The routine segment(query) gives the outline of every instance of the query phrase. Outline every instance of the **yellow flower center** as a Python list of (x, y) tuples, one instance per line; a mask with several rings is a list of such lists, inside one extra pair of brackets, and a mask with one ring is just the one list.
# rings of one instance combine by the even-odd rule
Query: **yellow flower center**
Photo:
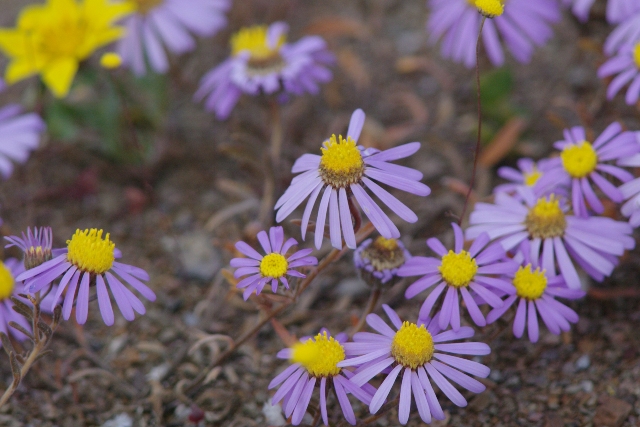
[(558, 199), (553, 194), (548, 198), (540, 198), (536, 203), (529, 211), (525, 219), (525, 225), (530, 235), (535, 238), (539, 238), (543, 239), (562, 236), (567, 225), (565, 215), (560, 207)]
[(320, 175), (325, 183), (335, 188), (341, 188), (359, 182), (364, 174), (364, 163), (360, 151), (357, 147), (356, 143), (350, 136), (345, 140), (340, 134), (337, 140), (335, 135), (332, 135), (330, 139), (324, 142), (321, 148), (322, 154), (320, 165)]
[(45, 249), (41, 246), (36, 247), (32, 246), (27, 248), (24, 255), (24, 261), (25, 269), (29, 270), (38, 266), (51, 259), (52, 259), (52, 256), (50, 248)]
[(9, 298), (13, 293), (15, 282), (14, 278), (10, 271), (3, 262), (0, 262), (0, 301)]
[(285, 275), (288, 269), (288, 263), (284, 256), (278, 253), (271, 253), (264, 256), (260, 264), (260, 272), (263, 277), (279, 278)]
[(444, 280), (450, 285), (456, 287), (467, 287), (474, 277), (478, 269), (478, 268), (475, 258), (472, 258), (468, 252), (463, 250), (459, 253), (456, 253), (451, 250), (443, 256), (439, 270)]
[(414, 371), (417, 367), (422, 366), (432, 359), (434, 351), (434, 344), (432, 336), (422, 324), (419, 328), (417, 324), (405, 321), (395, 335), (392, 341), (391, 348), (391, 353), (397, 363)]
[(398, 244), (396, 239), (390, 238), (392, 239), (388, 239), (381, 236), (380, 236), (376, 238), (376, 239), (373, 243), (373, 245), (380, 249), (390, 251), (392, 251), (398, 248)]
[(530, 172), (526, 173), (523, 174), (524, 178), (524, 182), (526, 186), (533, 187), (541, 177), (542, 176), (542, 172), (540, 172), (534, 165), (534, 169)]
[(636, 64), (639, 69), (640, 67), (640, 43), (637, 43), (635, 46), (633, 53), (633, 57)]
[(368, 260), (376, 271), (390, 270), (398, 267), (405, 263), (405, 259), (404, 252), (398, 244), (397, 239), (387, 239), (379, 235), (366, 249), (365, 247), (360, 256), (364, 259)]
[(504, 11), (504, 0), (476, 0), (472, 3), (478, 10), (481, 14), (489, 18), (491, 18), (502, 15)]
[(545, 275), (545, 270), (540, 271), (539, 267), (532, 271), (532, 267), (530, 263), (525, 267), (520, 267), (516, 273), (512, 283), (516, 289), (517, 296), (531, 300), (535, 300), (541, 297), (547, 286), (547, 279)]
[(582, 178), (588, 175), (595, 170), (598, 160), (597, 154), (590, 143), (586, 141), (584, 141), (577, 145), (571, 144), (566, 146), (561, 153), (561, 158), (563, 166), (567, 173), (573, 178)]
[(31, 40), (34, 45), (38, 46), (35, 50), (40, 51), (49, 56), (53, 59), (63, 57), (76, 57), (81, 61), (86, 55), (80, 55), (80, 51), (79, 47), (83, 44), (83, 40), (87, 37), (89, 28), (86, 22), (73, 16), (65, 15), (58, 20), (50, 22), (46, 25), (40, 28), (38, 32), (33, 32)]
[(295, 363), (299, 363), (307, 370), (309, 374), (315, 377), (330, 377), (339, 374), (341, 369), (336, 365), (345, 359), (345, 354), (344, 347), (334, 338), (328, 336), (326, 332), (322, 332), (304, 342), (295, 344), (292, 349), (291, 361)]
[(156, 7), (161, 4), (163, 0), (133, 0), (133, 3), (137, 12), (141, 14), (146, 14)]
[(111, 234), (107, 233), (105, 239), (102, 238), (103, 230), (93, 229), (86, 229), (83, 231), (77, 229), (71, 240), (67, 240), (68, 251), (67, 256), (68, 261), (82, 271), (97, 274), (101, 274), (111, 269), (114, 261), (114, 254), (115, 244), (109, 238)]

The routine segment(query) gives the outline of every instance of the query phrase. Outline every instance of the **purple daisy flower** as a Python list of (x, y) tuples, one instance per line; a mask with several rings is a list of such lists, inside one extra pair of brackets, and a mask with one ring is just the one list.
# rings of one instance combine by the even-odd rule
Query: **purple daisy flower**
[(518, 338), (522, 337), (526, 323), (529, 334), (529, 341), (537, 342), (539, 337), (538, 314), (551, 333), (558, 335), (562, 331), (567, 331), (571, 328), (569, 323), (576, 323), (578, 319), (578, 314), (570, 308), (555, 299), (557, 297), (573, 300), (584, 297), (585, 292), (578, 289), (568, 289), (562, 275), (556, 276), (549, 275), (546, 270), (540, 271), (541, 261), (530, 258), (529, 242), (525, 241), (523, 249), (519, 254), (522, 261), (519, 270), (510, 278), (513, 288), (502, 307), (494, 309), (487, 314), (487, 323), (493, 323), (503, 315), (515, 301), (519, 300), (513, 325), (513, 334)]
[(125, 319), (130, 321), (135, 318), (134, 311), (144, 315), (146, 310), (139, 298), (125, 286), (113, 273), (117, 274), (121, 279), (136, 290), (149, 301), (155, 301), (156, 294), (140, 280), (149, 281), (149, 276), (143, 269), (115, 261), (120, 255), (108, 233), (102, 238), (103, 230), (89, 229), (82, 231), (78, 229), (67, 243), (67, 248), (52, 259), (19, 275), (17, 280), (25, 281), (25, 291), (31, 293), (39, 291), (63, 274), (55, 294), (52, 310), (66, 288), (62, 313), (65, 320), (69, 319), (75, 300), (76, 306), (76, 319), (79, 324), (83, 324), (87, 321), (90, 288), (95, 286), (100, 311), (105, 324), (110, 325), (114, 324), (114, 315), (107, 287), (111, 290), (117, 304)]
[(158, 73), (165, 73), (169, 67), (169, 62), (164, 48), (173, 53), (180, 54), (193, 50), (196, 46), (196, 42), (190, 33), (205, 37), (213, 35), (226, 26), (227, 21), (224, 13), (230, 8), (231, 0), (128, 0), (133, 6), (135, 12), (124, 20), (126, 35), (118, 41), (117, 51), (122, 59), (124, 65), (130, 66), (136, 75), (144, 75), (147, 69), (145, 56), (153, 70)]
[(595, 216), (584, 218), (566, 214), (566, 208), (554, 193), (547, 197), (536, 198), (531, 191), (522, 191), (523, 200), (519, 200), (504, 193), (496, 194), (495, 204), (477, 203), (470, 217), (470, 226), (466, 232), (466, 238), (473, 239), (486, 232), (491, 239), (499, 239), (506, 252), (514, 249), (529, 250), (531, 259), (542, 259), (541, 266), (550, 277), (556, 276), (556, 263), (570, 289), (580, 289), (580, 282), (574, 262), (584, 269), (587, 274), (599, 281), (609, 275), (626, 249), (632, 249), (635, 245), (635, 240), (631, 237), (632, 227), (627, 223), (613, 220), (609, 218)]
[(610, 101), (626, 84), (630, 83), (626, 94), (625, 100), (628, 105), (635, 105), (640, 97), (640, 41), (634, 45), (627, 45), (621, 48), (616, 55), (603, 64), (598, 70), (598, 78), (605, 78), (616, 74), (616, 76), (609, 85), (607, 91), (607, 97)]
[(398, 279), (397, 273), (399, 268), (412, 257), (406, 249), (401, 241), (397, 239), (387, 239), (381, 236), (375, 239), (368, 239), (362, 242), (354, 252), (354, 263), (357, 270), (365, 282), (372, 286), (393, 285)]
[(616, 27), (608, 37), (604, 45), (604, 51), (608, 56), (612, 56), (620, 49), (627, 45), (634, 45), (638, 42), (640, 42), (640, 9), (633, 14), (628, 16), (619, 24)]
[(51, 260), (54, 255), (59, 255), (62, 253), (60, 249), (52, 250), (52, 231), (50, 227), (41, 227), (32, 229), (27, 227), (27, 233), (22, 232), (22, 237), (16, 236), (4, 237), (9, 243), (4, 248), (16, 246), (24, 253), (24, 265), (27, 270), (31, 269), (40, 265), (47, 261)]
[(497, 174), (502, 178), (511, 182), (495, 186), (493, 193), (505, 192), (511, 195), (518, 196), (518, 189), (524, 187), (529, 187), (537, 195), (545, 195), (550, 192), (557, 191), (561, 184), (556, 181), (552, 175), (550, 176), (545, 173), (553, 169), (553, 163), (548, 159), (542, 159), (537, 162), (529, 158), (520, 158), (517, 162), (518, 169), (505, 166), (498, 169)]
[(366, 191), (365, 187), (371, 190), (380, 200), (405, 221), (413, 223), (418, 220), (414, 212), (374, 181), (378, 181), (389, 186), (421, 196), (428, 196), (431, 191), (429, 187), (421, 183), (422, 173), (413, 169), (388, 162), (410, 156), (420, 148), (420, 143), (413, 142), (383, 151), (367, 149), (356, 144), (365, 121), (365, 113), (359, 108), (352, 114), (346, 138), (334, 135), (323, 143), (322, 155), (306, 154), (297, 159), (292, 168), (293, 173), (304, 172), (293, 179), (290, 186), (276, 203), (277, 214), (276, 221), (280, 222), (288, 216), (309, 196), (302, 219), (301, 232), (304, 240), (310, 216), (318, 196), (322, 193), (315, 230), (315, 246), (320, 249), (324, 235), (325, 223), (328, 210), (330, 238), (333, 247), (341, 250), (343, 235), (347, 246), (352, 249), (356, 249), (356, 240), (350, 207), (352, 195), (381, 235), (388, 239), (400, 237), (399, 230)]
[(240, 289), (244, 289), (243, 296), (246, 301), (254, 291), (259, 294), (267, 283), (271, 281), (272, 292), (277, 292), (279, 281), (283, 284), (285, 288), (289, 290), (289, 284), (286, 276), (302, 278), (307, 276), (294, 269), (301, 267), (317, 265), (317, 258), (309, 255), (313, 249), (303, 249), (295, 252), (286, 258), (287, 251), (298, 243), (294, 238), (289, 238), (285, 243), (283, 228), (279, 226), (270, 228), (269, 235), (264, 231), (258, 232), (257, 237), (266, 255), (261, 255), (246, 243), (242, 241), (236, 242), (235, 248), (249, 258), (235, 258), (230, 261), (230, 265), (237, 268), (233, 276), (239, 278), (250, 274), (236, 285)]
[(440, 240), (433, 238), (427, 239), (427, 245), (442, 258), (416, 256), (406, 262), (398, 271), (398, 275), (402, 277), (421, 275), (424, 276), (408, 287), (404, 296), (409, 299), (430, 288), (435, 286), (422, 305), (419, 316), (420, 319), (428, 318), (434, 306), (446, 289), (442, 309), (439, 314), (439, 327), (444, 330), (450, 323), (454, 331), (460, 330), (460, 309), (459, 294), (461, 294), (470, 316), (477, 325), (485, 327), (486, 321), (471, 292), (477, 295), (480, 301), (485, 302), (495, 308), (502, 306), (502, 299), (496, 294), (510, 289), (509, 282), (492, 276), (496, 274), (512, 274), (519, 267), (513, 262), (505, 258), (505, 251), (499, 243), (489, 244), (489, 236), (485, 233), (481, 234), (470, 247), (469, 251), (463, 250), (464, 241), (463, 232), (457, 224), (452, 223), (455, 237), (454, 250), (447, 250)]
[(561, 151), (560, 157), (549, 160), (555, 169), (547, 173), (561, 182), (570, 179), (571, 185), (572, 208), (576, 216), (585, 217), (589, 214), (588, 207), (600, 215), (604, 212), (604, 207), (592, 188), (592, 182), (611, 200), (620, 204), (623, 200), (622, 192), (600, 174), (605, 173), (611, 175), (624, 183), (633, 179), (633, 175), (622, 168), (606, 163), (610, 161), (617, 161), (637, 154), (640, 149), (640, 145), (636, 142), (634, 134), (630, 132), (623, 132), (620, 124), (616, 122), (607, 127), (603, 133), (592, 143), (587, 141), (584, 128), (578, 127), (564, 130), (564, 139), (555, 143), (554, 147)]
[(268, 387), (270, 390), (280, 385), (280, 387), (271, 400), (273, 406), (282, 400), (285, 414), (287, 418), (292, 416), (291, 424), (299, 425), (307, 409), (314, 390), (319, 379), (320, 397), (319, 404), (323, 422), (328, 426), (327, 405), (327, 393), (332, 386), (345, 418), (352, 425), (356, 425), (356, 419), (350, 402), (346, 393), (351, 393), (359, 400), (368, 405), (371, 401), (370, 386), (357, 386), (348, 380), (354, 375), (338, 366), (345, 358), (345, 351), (344, 347), (347, 337), (344, 333), (331, 337), (328, 331), (324, 330), (312, 338), (303, 338), (291, 348), (283, 349), (277, 354), (278, 358), (291, 360), (292, 364), (272, 380)]
[[(511, 0), (504, 5), (504, 14), (485, 21), (482, 37), (486, 51), (492, 63), (496, 66), (502, 66), (505, 61), (501, 38), (516, 60), (522, 63), (529, 63), (535, 48), (542, 45), (553, 36), (551, 25), (561, 20), (560, 6), (553, 0), (539, 0), (535, 2), (528, 0)], [(442, 39), (442, 56), (459, 62), (470, 68), (476, 64), (476, 44), (480, 23), (483, 18), (471, 0), (428, 0), (431, 11), (427, 27), (432, 42)]]
[(325, 83), (331, 80), (333, 74), (327, 67), (335, 62), (335, 56), (327, 50), (326, 42), (320, 36), (307, 36), (294, 43), (286, 43), (286, 36), (289, 26), (283, 22), (276, 22), (268, 26), (255, 26), (242, 29), (231, 38), (232, 56), (204, 75), (195, 96), (198, 101), (206, 98), (204, 107), (210, 111), (214, 111), (219, 119), (226, 119), (242, 94), (256, 95), (260, 93), (271, 94), (281, 90), (298, 95), (306, 93), (317, 94), (319, 90), (319, 83)]
[(32, 330), (30, 323), (26, 318), (18, 313), (12, 308), (13, 304), (10, 297), (16, 297), (28, 304), (30, 303), (17, 295), (22, 293), (22, 283), (16, 281), (15, 278), (24, 271), (24, 267), (21, 261), (14, 258), (7, 258), (4, 262), (0, 262), (0, 331), (8, 335), (10, 334), (17, 339), (21, 341), (28, 337), (16, 329), (9, 326), (9, 322), (12, 321), (17, 323), (28, 331)]
[(350, 379), (356, 386), (361, 387), (378, 374), (385, 373), (388, 368), (392, 368), (374, 395), (369, 406), (371, 413), (375, 414), (385, 402), (397, 378), (402, 374), (399, 407), (399, 420), (402, 425), (407, 423), (411, 409), (412, 395), (422, 420), (428, 424), (432, 418), (445, 419), (444, 414), (431, 383), (432, 380), (446, 396), (456, 405), (462, 407), (467, 406), (467, 401), (449, 380), (474, 393), (479, 393), (485, 390), (485, 385), (466, 374), (486, 378), (491, 370), (483, 364), (444, 353), (479, 356), (490, 354), (489, 345), (477, 342), (449, 343), (447, 342), (472, 337), (475, 331), (469, 327), (462, 327), (457, 332), (451, 330), (441, 333), (436, 320), (432, 320), (428, 325), (419, 320), (418, 323), (402, 322), (396, 312), (387, 305), (382, 305), (396, 332), (376, 314), (369, 314), (365, 320), (377, 333), (361, 332), (354, 335), (354, 342), (344, 344), (347, 356), (354, 357), (338, 363), (338, 367), (357, 366), (356, 374)]
[(34, 113), (21, 114), (22, 108), (14, 103), (0, 109), (0, 173), (5, 179), (10, 176), (14, 168), (13, 162), (25, 163), (29, 156), (30, 152), (37, 148), (41, 134), (46, 128), (45, 124), (38, 114)]

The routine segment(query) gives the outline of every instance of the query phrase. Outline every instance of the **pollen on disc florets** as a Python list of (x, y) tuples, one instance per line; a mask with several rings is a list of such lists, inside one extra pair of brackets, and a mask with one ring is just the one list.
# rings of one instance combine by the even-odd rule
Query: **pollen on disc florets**
[(493, 18), (502, 15), (504, 11), (504, 0), (475, 0), (474, 4), (475, 6), (481, 14), (489, 18)]
[(635, 63), (638, 68), (640, 68), (640, 42), (636, 44), (633, 51), (633, 56)]
[(93, 229), (77, 230), (70, 240), (67, 240), (67, 246), (68, 250), (67, 257), (68, 261), (82, 271), (97, 274), (101, 274), (111, 269), (115, 258), (114, 255), (115, 244), (110, 239), (110, 235), (108, 232), (104, 238), (102, 238), (103, 230)]
[(561, 151), (561, 158), (562, 164), (566, 172), (573, 178), (582, 178), (588, 175), (596, 169), (598, 157), (590, 142), (584, 141), (579, 144), (569, 144)]
[(555, 237), (559, 237), (563, 235), (567, 225), (565, 215), (560, 206), (558, 199), (553, 194), (546, 198), (539, 198), (536, 203), (529, 211), (525, 219), (525, 225), (530, 235), (534, 238), (540, 238), (542, 239)]
[(260, 272), (263, 277), (279, 278), (285, 275), (288, 269), (288, 262), (284, 256), (278, 253), (270, 253), (265, 255), (261, 261), (259, 266)]
[(463, 250), (459, 253), (455, 253), (452, 249), (448, 253), (443, 256), (439, 270), (444, 280), (450, 285), (456, 287), (467, 287), (474, 277), (478, 269), (477, 262), (468, 252)]
[(419, 326), (417, 324), (405, 321), (394, 336), (391, 346), (391, 354), (399, 365), (415, 370), (417, 367), (422, 366), (431, 360), (435, 349), (432, 335), (423, 325)]
[(533, 170), (531, 172), (525, 173), (523, 174), (524, 180), (525, 185), (529, 187), (533, 187), (538, 181), (542, 176), (542, 172), (540, 171), (534, 166)]
[(340, 135), (336, 139), (336, 135), (332, 135), (330, 139), (324, 142), (321, 148), (322, 154), (320, 162), (320, 175), (324, 182), (334, 188), (341, 188), (350, 186), (351, 184), (358, 183), (364, 174), (364, 161), (355, 141), (350, 137), (344, 138)]
[(315, 377), (329, 377), (338, 375), (342, 370), (336, 365), (345, 359), (345, 354), (344, 347), (333, 337), (328, 336), (327, 332), (325, 331), (304, 342), (298, 343), (293, 346), (291, 356), (291, 361), (300, 364), (307, 370), (309, 374)]
[(529, 300), (536, 300), (542, 296), (547, 286), (548, 281), (544, 270), (541, 271), (539, 267), (533, 270), (531, 264), (529, 264), (525, 267), (521, 266), (516, 273), (512, 282), (516, 290), (517, 295), (522, 298), (525, 298)]
[(15, 282), (14, 278), (10, 271), (3, 262), (0, 262), (0, 301), (4, 300), (10, 297), (13, 293)]
[(398, 244), (397, 239), (387, 239), (381, 236), (379, 236), (366, 248), (360, 253), (361, 258), (368, 260), (376, 271), (390, 270), (399, 267), (405, 263), (405, 255), (403, 249)]
[(263, 25), (243, 28), (232, 36), (231, 41), (232, 55), (236, 55), (246, 50), (250, 54), (247, 72), (251, 74), (264, 74), (276, 71), (283, 67), (284, 63), (280, 55), (279, 50), (286, 40), (285, 34), (280, 36), (275, 46), (269, 46), (267, 38), (268, 34), (268, 27)]
[(53, 258), (50, 248), (46, 247), (44, 248), (41, 246), (32, 247), (27, 248), (24, 254), (24, 261), (25, 269), (28, 270), (36, 267)]

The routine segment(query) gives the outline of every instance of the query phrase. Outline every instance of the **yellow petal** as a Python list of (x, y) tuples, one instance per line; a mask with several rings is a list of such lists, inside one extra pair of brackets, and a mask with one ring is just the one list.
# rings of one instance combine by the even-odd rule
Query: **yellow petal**
[(5, 75), (5, 79), (8, 84), (12, 84), (16, 82), (26, 78), (37, 73), (38, 71), (33, 61), (30, 61), (25, 58), (21, 58), (13, 60), (7, 67)]
[(73, 58), (67, 58), (63, 59), (60, 59), (48, 64), (42, 72), (42, 80), (51, 90), (54, 95), (60, 98), (66, 96), (68, 93), (72, 82), (78, 68), (78, 61)]
[(27, 52), (26, 48), (27, 44), (27, 39), (24, 33), (18, 30), (10, 29), (0, 29), (0, 50), (4, 51), (7, 56), (12, 57), (16, 57), (25, 56)]

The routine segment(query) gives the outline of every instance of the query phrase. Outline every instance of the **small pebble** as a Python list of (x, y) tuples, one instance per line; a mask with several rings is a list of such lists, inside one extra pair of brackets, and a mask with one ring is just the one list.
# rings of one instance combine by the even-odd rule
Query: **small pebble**
[(590, 365), (590, 359), (589, 355), (585, 354), (584, 354), (577, 359), (575, 363), (575, 367), (577, 371), (586, 370)]

